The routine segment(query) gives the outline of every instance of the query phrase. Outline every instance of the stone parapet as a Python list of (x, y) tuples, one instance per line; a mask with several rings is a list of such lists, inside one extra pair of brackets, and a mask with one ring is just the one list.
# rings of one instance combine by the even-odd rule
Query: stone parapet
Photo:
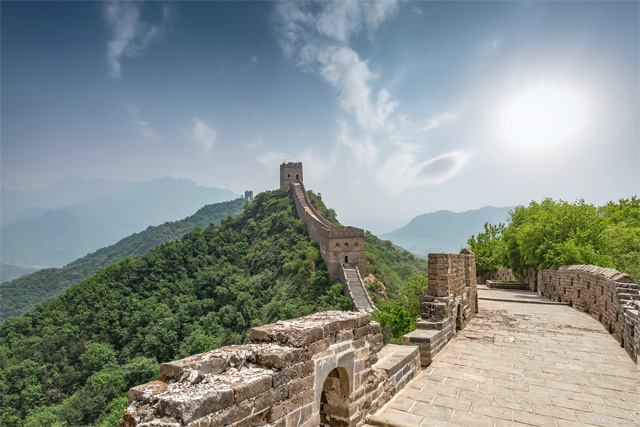
[(330, 311), (254, 328), (251, 332), (251, 344), (226, 347), (163, 364), (161, 368), (161, 380), (131, 388), (129, 395), (129, 405), (119, 423), (120, 427), (180, 427), (265, 425), (278, 426), (316, 426), (322, 423), (334, 425), (357, 426), (364, 424), (364, 417), (378, 409), (413, 377), (419, 368), (417, 348), (396, 346), (382, 351), (382, 337), (379, 324), (371, 321), (371, 314), (365, 313)]
[(638, 319), (638, 310), (640, 303), (640, 285), (634, 283), (631, 277), (616, 270), (589, 265), (572, 265), (570, 266), (561, 266), (557, 270), (551, 269), (540, 270), (537, 274), (537, 281), (538, 293), (555, 301), (564, 302), (590, 314), (599, 320), (627, 352), (636, 363), (640, 344), (640, 323)]
[(421, 308), (421, 317), (417, 321), (417, 329), (403, 337), (403, 344), (410, 345), (416, 345), (420, 348), (421, 366), (428, 366), (434, 357), (455, 334), (457, 330), (464, 328), (478, 310), (477, 301), (477, 280), (474, 254), (467, 249), (463, 249), (460, 254), (428, 254), (428, 290), (424, 293)]

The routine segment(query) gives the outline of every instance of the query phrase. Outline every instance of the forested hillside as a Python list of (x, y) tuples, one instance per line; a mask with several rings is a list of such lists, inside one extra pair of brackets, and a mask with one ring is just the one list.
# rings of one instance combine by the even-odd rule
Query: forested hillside
[(471, 250), (475, 252), (478, 274), (504, 267), (512, 268), (516, 272), (520, 272), (531, 266), (540, 269), (575, 264), (589, 264), (615, 269), (628, 274), (637, 281), (640, 275), (640, 201), (636, 195), (628, 199), (623, 199), (598, 207), (588, 204), (581, 200), (574, 203), (546, 199), (539, 203), (533, 201), (527, 206), (518, 206), (510, 214), (507, 224), (485, 224), (485, 231), (473, 236), (468, 240)]
[(235, 200), (204, 206), (194, 214), (182, 220), (172, 222), (168, 222), (158, 226), (152, 226), (141, 232), (133, 234), (112, 245), (89, 254), (61, 268), (44, 269), (8, 282), (0, 284), (0, 322), (12, 316), (18, 316), (34, 309), (36, 305), (46, 301), (65, 292), (72, 285), (93, 274), (103, 267), (128, 257), (138, 258), (160, 244), (178, 240), (196, 227), (204, 228), (211, 224), (219, 224), (222, 219), (239, 214), (243, 209), (244, 199), (240, 198)]
[[(128, 387), (156, 378), (159, 363), (226, 345), (246, 342), (250, 327), (330, 309), (349, 309), (352, 302), (343, 296), (341, 283), (331, 283), (317, 246), (307, 237), (286, 190), (260, 193), (253, 203), (246, 205), (242, 214), (205, 229), (197, 228), (178, 242), (159, 246), (137, 260), (125, 259), (102, 269), (49, 303), (40, 305), (34, 312), (5, 321), (0, 330), (0, 426), (71, 426), (88, 425), (115, 426), (126, 404)], [(367, 240), (367, 250), (372, 256), (368, 270), (387, 274), (390, 283), (398, 280), (392, 272), (399, 266), (398, 278), (417, 270), (425, 273), (426, 262), (415, 266), (408, 253), (395, 251), (370, 236)], [(403, 259), (415, 267), (402, 268)], [(393, 259), (393, 266), (385, 265), (386, 259)]]

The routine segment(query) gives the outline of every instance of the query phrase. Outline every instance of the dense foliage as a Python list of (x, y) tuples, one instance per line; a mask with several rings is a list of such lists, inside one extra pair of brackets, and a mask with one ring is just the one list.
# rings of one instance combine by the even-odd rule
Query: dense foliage
[(423, 276), (412, 276), (400, 289), (398, 295), (389, 300), (378, 300), (376, 303), (377, 311), (373, 313), (373, 319), (381, 324), (382, 331), (385, 343), (402, 344), (402, 336), (416, 329), (416, 320), (421, 314), (422, 293), (427, 290), (427, 275)]
[(159, 363), (226, 345), (246, 342), (250, 327), (330, 309), (349, 309), (352, 302), (343, 296), (341, 284), (331, 284), (317, 245), (308, 240), (285, 189), (261, 194), (236, 218), (224, 220), (219, 227), (197, 228), (176, 243), (164, 244), (136, 260), (128, 258), (100, 270), (49, 303), (42, 304), (32, 313), (6, 320), (0, 329), (0, 426), (40, 426), (115, 425), (126, 404), (126, 390), (130, 387), (156, 378)]
[(546, 268), (556, 268), (561, 265), (582, 264), (589, 264), (612, 268), (628, 274), (637, 280), (639, 276), (640, 246), (640, 200), (635, 196), (629, 199), (621, 199), (618, 203), (610, 202), (603, 206), (596, 207), (581, 200), (574, 203), (545, 199), (541, 203), (531, 202), (528, 207), (518, 206), (512, 211), (507, 225), (494, 226), (487, 224), (484, 232), (470, 238), (468, 242), (471, 249), (476, 255), (477, 269), (479, 274), (502, 267), (512, 268), (516, 272), (520, 272), (531, 266), (541, 269)]
[(0, 322), (10, 317), (20, 315), (32, 310), (39, 304), (64, 293), (70, 287), (96, 272), (103, 267), (128, 257), (137, 258), (145, 254), (158, 245), (178, 240), (196, 227), (204, 228), (212, 224), (219, 224), (222, 219), (239, 214), (244, 209), (244, 199), (240, 198), (234, 200), (205, 206), (192, 215), (180, 221), (168, 222), (158, 226), (150, 226), (145, 230), (127, 237), (114, 244), (87, 255), (73, 262), (62, 268), (53, 268), (41, 270), (6, 283), (0, 284)]
[[(402, 336), (416, 329), (416, 319), (420, 316), (421, 308), (421, 293), (427, 289), (427, 274), (428, 270), (427, 261), (393, 245), (390, 241), (382, 241), (368, 231), (364, 234), (367, 254), (367, 274), (373, 274), (376, 280), (368, 286), (369, 292), (378, 310), (373, 313), (373, 319), (381, 324), (385, 342), (401, 344)], [(389, 298), (385, 299), (380, 298), (378, 292), (383, 287)]]

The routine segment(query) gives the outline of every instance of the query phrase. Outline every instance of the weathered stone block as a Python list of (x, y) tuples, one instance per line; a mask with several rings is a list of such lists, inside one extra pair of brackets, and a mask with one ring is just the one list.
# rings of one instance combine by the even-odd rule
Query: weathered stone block
[(296, 364), (307, 359), (305, 349), (279, 346), (256, 346), (255, 355), (255, 362), (257, 365), (272, 369), (272, 368), (279, 369)]
[(190, 386), (181, 393), (174, 392), (171, 394), (160, 395), (158, 400), (160, 413), (180, 419), (185, 425), (197, 419), (229, 407), (234, 404), (234, 393), (229, 385), (218, 384), (214, 387), (209, 384), (204, 385), (199, 384)]
[(212, 355), (212, 352), (208, 352), (188, 357), (183, 359), (161, 364), (160, 377), (166, 380), (179, 380), (187, 369), (193, 369), (205, 374), (218, 374), (223, 372), (228, 366), (227, 358)]
[(248, 377), (244, 381), (233, 384), (232, 388), (234, 392), (234, 398), (236, 403), (238, 403), (251, 398), (268, 390), (272, 387), (272, 375), (265, 375), (263, 376)]
[(254, 401), (254, 411), (260, 411), (284, 400), (288, 398), (288, 386), (286, 384), (282, 386), (277, 388), (271, 389), (262, 394), (257, 396)]
[(304, 378), (297, 379), (288, 384), (289, 395), (292, 396), (296, 395), (304, 391), (312, 388), (314, 383), (314, 376), (310, 375)]
[(129, 404), (134, 401), (138, 401), (150, 403), (155, 403), (157, 400), (157, 395), (165, 391), (167, 387), (167, 383), (160, 381), (153, 381), (146, 384), (136, 386), (130, 389), (128, 393), (128, 400)]

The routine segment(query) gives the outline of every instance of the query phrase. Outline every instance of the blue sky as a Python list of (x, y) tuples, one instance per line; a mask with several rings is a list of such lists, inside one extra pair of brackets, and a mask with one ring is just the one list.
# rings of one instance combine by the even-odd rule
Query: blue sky
[(386, 232), (419, 214), (442, 209), (461, 211), (489, 205), (508, 206), (551, 197), (572, 201), (581, 198), (595, 204), (637, 194), (640, 186), (639, 111), (639, 2), (173, 2), (1, 2), (1, 52), (2, 186), (12, 189), (41, 188), (68, 175), (92, 178), (146, 180), (165, 175), (191, 179), (201, 185), (228, 188), (238, 193), (248, 189), (263, 191), (278, 186), (278, 165), (284, 161), (303, 161), (307, 188), (320, 192), (344, 223)]

